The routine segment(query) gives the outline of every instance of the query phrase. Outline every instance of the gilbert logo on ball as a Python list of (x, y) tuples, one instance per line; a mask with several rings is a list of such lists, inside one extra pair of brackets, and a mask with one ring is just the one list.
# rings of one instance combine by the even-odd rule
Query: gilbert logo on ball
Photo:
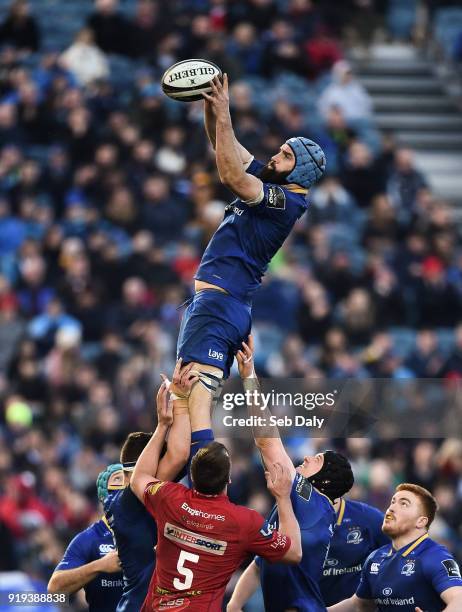
[(222, 73), (219, 67), (215, 64), (207, 60), (201, 59), (189, 59), (178, 62), (166, 70), (161, 80), (162, 89), (166, 95), (173, 99), (184, 102), (188, 102), (203, 99), (202, 94), (203, 92), (207, 93), (211, 91), (210, 82), (215, 76), (221, 77)]

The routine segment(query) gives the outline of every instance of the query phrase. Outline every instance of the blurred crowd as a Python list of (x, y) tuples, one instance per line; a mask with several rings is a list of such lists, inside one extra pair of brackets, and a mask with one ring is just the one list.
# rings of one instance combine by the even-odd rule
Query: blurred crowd
[[(388, 2), (286, 0), (193, 0), (173, 1), (137, 0), (130, 16), (114, 0), (59, 4), (63, 14), (74, 6), (87, 25), (65, 46), (43, 38), (39, 15), (23, 0), (15, 0), (0, 25), (0, 551), (0, 570), (20, 567), (46, 579), (63, 552), (63, 544), (96, 515), (94, 480), (99, 470), (115, 459), (126, 432), (154, 428), (153, 394), (161, 371), (172, 372), (183, 302), (190, 297), (194, 274), (206, 244), (221, 221), (225, 205), (233, 196), (221, 186), (203, 127), (202, 102), (181, 105), (162, 95), (159, 78), (168, 65), (188, 57), (208, 57), (230, 75), (232, 116), (238, 140), (260, 159), (266, 162), (286, 138), (300, 133), (320, 142), (329, 160), (326, 176), (310, 193), (311, 207), (273, 261), (253, 307), (257, 365), (261, 375), (301, 377), (462, 378), (462, 256), (459, 231), (450, 205), (435, 196), (416, 167), (412, 151), (398, 147), (389, 133), (380, 134), (374, 126), (372, 102), (344, 55), (345, 24), (361, 40), (368, 18), (381, 25)], [(358, 483), (354, 494), (383, 508), (393, 483), (404, 478), (432, 487), (441, 505), (440, 534), (453, 548), (461, 547), (462, 447), (457, 441), (386, 444), (349, 440), (347, 451), (355, 463)], [(262, 510), (268, 506), (263, 479), (251, 452), (235, 443), (232, 499)]]

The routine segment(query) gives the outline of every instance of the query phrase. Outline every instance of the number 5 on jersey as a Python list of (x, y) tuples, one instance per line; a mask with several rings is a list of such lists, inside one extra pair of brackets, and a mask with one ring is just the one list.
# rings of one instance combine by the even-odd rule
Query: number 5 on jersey
[(192, 563), (198, 563), (199, 559), (199, 555), (187, 552), (183, 550), (181, 550), (177, 565), (177, 570), (180, 575), (184, 577), (183, 583), (179, 578), (175, 578), (173, 582), (174, 587), (179, 590), (185, 590), (190, 588), (192, 584), (193, 578), (193, 571), (189, 568), (185, 567), (184, 564), (186, 561), (190, 561)]

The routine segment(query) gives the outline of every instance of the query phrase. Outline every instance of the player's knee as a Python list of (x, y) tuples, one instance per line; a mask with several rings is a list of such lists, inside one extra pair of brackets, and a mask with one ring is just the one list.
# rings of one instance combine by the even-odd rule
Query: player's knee
[(198, 385), (201, 388), (210, 393), (213, 400), (220, 395), (223, 382), (223, 378), (224, 374), (222, 370), (214, 366), (206, 364), (194, 363), (192, 370), (197, 372), (198, 379), (192, 390)]

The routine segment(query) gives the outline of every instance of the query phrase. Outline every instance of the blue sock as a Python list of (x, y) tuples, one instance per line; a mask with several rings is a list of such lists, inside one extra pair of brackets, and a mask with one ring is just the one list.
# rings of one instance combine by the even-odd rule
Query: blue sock
[(201, 442), (206, 443), (210, 442), (214, 440), (214, 435), (212, 429), (206, 429), (197, 431), (191, 433), (191, 446), (192, 444), (196, 445)]
[(192, 487), (192, 483), (190, 473), (190, 469), (192, 460), (196, 453), (202, 448), (207, 445), (214, 440), (214, 435), (212, 429), (206, 429), (197, 431), (191, 433), (191, 442), (190, 453), (187, 465), (187, 473), (189, 485), (190, 489)]

